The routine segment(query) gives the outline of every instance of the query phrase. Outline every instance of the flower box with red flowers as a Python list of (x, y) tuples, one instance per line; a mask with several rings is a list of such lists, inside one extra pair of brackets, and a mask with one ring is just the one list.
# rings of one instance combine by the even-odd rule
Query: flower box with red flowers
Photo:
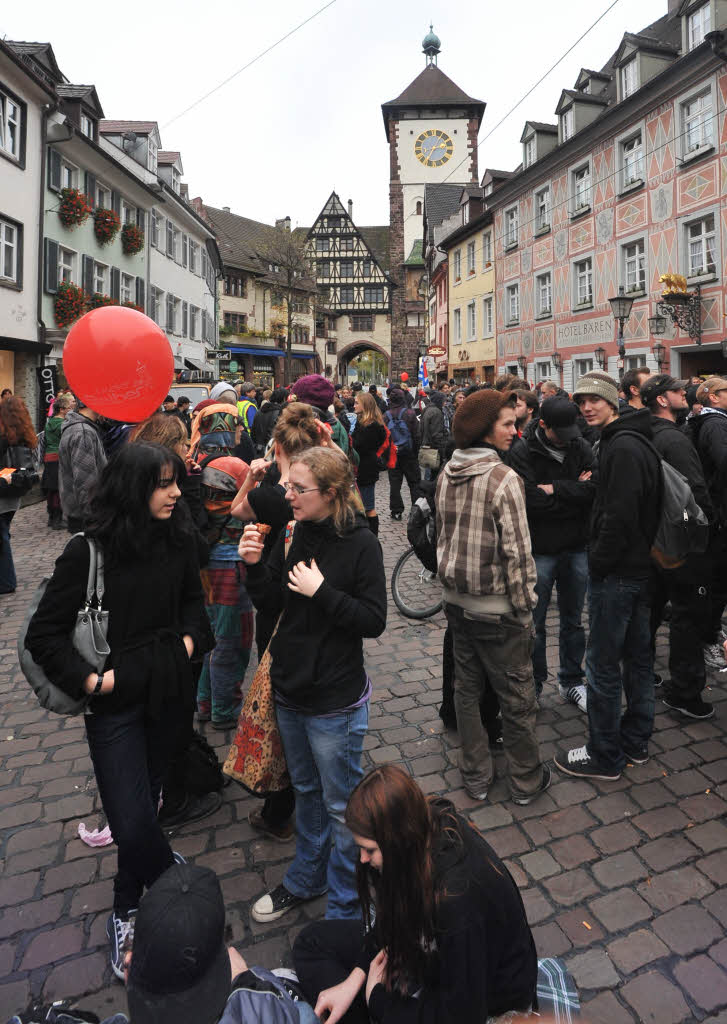
[(102, 293), (94, 292), (88, 299), (88, 309), (95, 309), (107, 306), (118, 305), (118, 301), (110, 296)]
[(121, 234), (122, 248), (125, 255), (134, 255), (138, 253), (143, 249), (144, 243), (144, 233), (142, 229), (135, 224), (129, 223), (124, 225)]
[(61, 193), (61, 198), (58, 210), (59, 218), (64, 226), (70, 229), (84, 223), (92, 212), (92, 206), (88, 197), (78, 189), (72, 188), (62, 188)]
[(145, 313), (143, 307), (135, 303), (131, 302), (122, 302), (121, 305), (127, 308), (133, 309), (141, 313)]
[(113, 241), (117, 234), (120, 228), (120, 219), (118, 214), (114, 210), (105, 208), (99, 208), (94, 215), (94, 233), (100, 245), (106, 245)]
[(54, 314), (56, 323), (59, 328), (64, 328), (68, 326), (84, 314), (88, 308), (88, 297), (82, 288), (70, 282), (61, 282), (58, 286), (54, 304)]

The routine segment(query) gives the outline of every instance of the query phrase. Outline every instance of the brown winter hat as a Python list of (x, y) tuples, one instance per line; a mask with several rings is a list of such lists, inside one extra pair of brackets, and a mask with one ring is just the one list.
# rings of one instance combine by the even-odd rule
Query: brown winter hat
[(516, 395), (511, 391), (480, 390), (465, 399), (456, 411), (452, 425), (453, 437), (458, 448), (466, 448), (474, 445), (490, 432), (496, 421), (501, 409), (506, 406), (514, 407), (516, 403)]

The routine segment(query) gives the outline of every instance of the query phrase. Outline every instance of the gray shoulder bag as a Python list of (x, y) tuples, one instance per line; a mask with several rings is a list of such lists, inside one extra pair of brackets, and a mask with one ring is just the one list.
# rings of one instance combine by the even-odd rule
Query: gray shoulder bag
[[(72, 634), (72, 643), (81, 656), (98, 672), (102, 672), (110, 650), (107, 639), (109, 613), (101, 608), (104, 591), (104, 561), (102, 552), (91, 538), (86, 538), (89, 546), (89, 570), (84, 604), (77, 613), (76, 621)], [(88, 710), (89, 696), (75, 699), (47, 678), (44, 671), (34, 660), (26, 646), (27, 631), (48, 584), (48, 578), (44, 578), (35, 592), (18, 637), (17, 649), (20, 668), (36, 694), (39, 704), (47, 710), (64, 715), (78, 715)]]

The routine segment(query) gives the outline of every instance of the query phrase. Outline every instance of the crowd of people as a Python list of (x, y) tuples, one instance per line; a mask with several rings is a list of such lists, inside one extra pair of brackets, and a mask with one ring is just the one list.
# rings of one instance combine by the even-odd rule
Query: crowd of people
[[(466, 387), (337, 387), (317, 373), (265, 393), (248, 382), (219, 382), (193, 410), (189, 399), (168, 397), (159, 411), (140, 424), (109, 422), (66, 390), (57, 396), (39, 435), (21, 398), (7, 394), (0, 403), (0, 467), (20, 468), (33, 459), (46, 498), (49, 529), (72, 533), (28, 627), (25, 645), (51, 681), (73, 699), (87, 699), (84, 725), (98, 789), (118, 853), (108, 931), (114, 973), (128, 984), (133, 1021), (178, 1020), (183, 1007), (205, 1006), (198, 1020), (241, 1020), (242, 993), (280, 987), (281, 997), (330, 1021), (481, 1020), (534, 1007), (537, 959), (519, 892), (505, 866), (446, 800), (427, 800), (405, 770), (392, 764), (363, 776), (362, 759), (372, 689), (362, 643), (385, 632), (387, 616), (386, 583), (379, 535), (378, 478), (388, 474), (390, 517), (403, 520), (405, 480), (413, 510), (423, 504), (433, 512), (428, 536), (446, 613), (441, 717), (459, 732), (462, 783), (473, 801), (485, 802), (496, 771), (491, 751), (502, 750), (512, 802), (529, 805), (549, 787), (553, 773), (540, 754), (536, 730), (539, 703), (549, 679), (546, 617), (555, 587), (559, 616), (557, 695), (587, 715), (587, 740), (554, 756), (555, 767), (565, 775), (616, 781), (629, 764), (647, 763), (656, 697), (685, 719), (709, 719), (715, 708), (702, 697), (708, 673), (724, 668), (722, 618), (727, 602), (727, 379), (708, 377), (686, 382), (641, 367), (617, 381), (597, 370), (580, 378), (570, 396), (552, 381), (533, 389), (512, 375)], [(249, 913), (260, 923), (274, 922), (299, 905), (327, 893), (326, 916), (300, 932), (293, 952), (299, 982), (286, 985), (225, 949), (218, 910), (195, 918), (188, 894), (200, 888), (211, 908), (222, 902), (216, 878), (173, 852), (165, 829), (215, 812), (220, 793), (191, 794), (179, 780), (196, 721), (214, 730), (236, 729), (255, 643), (258, 663), (269, 651), (272, 698), (290, 783), (250, 812), (250, 826), (275, 841), (296, 843), (284, 880), (254, 900)], [(665, 490), (663, 462), (681, 473), (705, 523), (705, 542), (670, 562), (656, 550)], [(71, 635), (86, 592), (92, 545), (103, 554), (109, 654), (101, 671), (74, 648)], [(175, 961), (175, 932), (159, 937), (175, 913), (204, 932), (208, 948), (184, 977), (165, 981), (163, 965)], [(9, 526), (21, 502), (7, 476), (0, 478), (0, 594), (16, 590)], [(655, 635), (665, 616), (669, 622), (669, 679), (654, 672)]]

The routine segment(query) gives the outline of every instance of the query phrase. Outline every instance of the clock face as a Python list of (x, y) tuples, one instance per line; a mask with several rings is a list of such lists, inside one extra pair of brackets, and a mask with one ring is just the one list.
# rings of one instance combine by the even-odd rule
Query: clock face
[(417, 158), (425, 167), (438, 167), (446, 163), (452, 157), (454, 145), (452, 141), (443, 131), (436, 129), (431, 129), (422, 133), (415, 142), (415, 154)]

